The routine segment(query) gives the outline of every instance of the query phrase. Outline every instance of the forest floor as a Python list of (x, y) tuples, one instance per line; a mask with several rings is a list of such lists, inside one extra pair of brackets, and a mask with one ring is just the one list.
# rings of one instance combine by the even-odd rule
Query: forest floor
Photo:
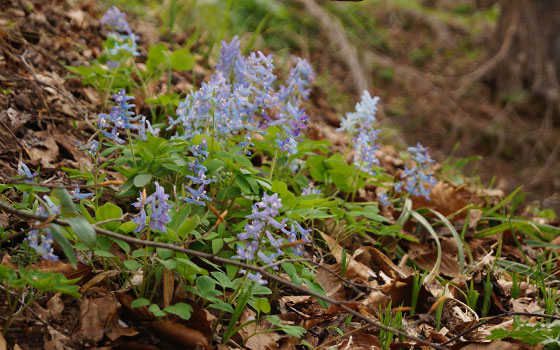
[[(546, 126), (537, 116), (523, 115), (514, 96), (505, 97), (498, 103), (483, 78), (470, 81), (470, 74), (488, 58), (492, 20), (437, 16), (432, 12), (422, 13), (399, 2), (375, 6), (375, 26), (385, 28), (378, 38), (367, 38), (377, 43), (376, 50), (360, 47), (358, 39), (365, 34), (364, 24), (341, 33), (348, 18), (342, 15), (342, 23), (338, 26), (332, 15), (350, 4), (341, 2), (318, 8), (312, 0), (299, 1), (295, 7), (314, 20), (315, 38), (300, 46), (301, 54), (313, 62), (319, 74), (306, 107), (311, 120), (310, 139), (328, 139), (336, 149), (345, 149), (347, 140), (336, 132), (342, 114), (353, 106), (364, 87), (382, 98), (378, 119), (383, 124), (381, 137), (388, 145), (380, 150), (381, 165), (391, 174), (397, 174), (404, 164), (399, 158), (401, 150), (420, 141), (431, 149), (443, 179), (434, 189), (431, 203), (413, 198), (413, 208), (428, 207), (446, 216), (459, 212), (450, 222), (462, 233), (472, 255), (467, 276), (459, 264), (457, 243), (441, 224), (437, 229), (443, 249), (439, 273), (454, 282), (453, 287), (420, 283), (418, 299), (424, 301), (414, 316), (407, 316), (406, 332), (439, 344), (449, 342), (449, 349), (545, 349), (543, 345), (526, 343), (524, 334), (491, 341), (484, 339), (494, 329), (513, 327), (512, 315), (517, 313), (534, 325), (545, 300), (557, 300), (557, 288), (547, 299), (548, 281), (537, 284), (535, 276), (517, 280), (504, 268), (494, 273), (486, 272), (496, 250), (512, 265), (541, 270), (539, 256), (550, 256), (548, 276), (556, 283), (560, 277), (560, 261), (557, 257), (560, 240), (549, 238), (550, 231), (556, 236), (560, 209), (558, 162), (547, 158), (560, 131)], [(63, 169), (93, 168), (92, 158), (76, 148), (94, 134), (98, 114), (107, 108), (108, 95), (81, 83), (66, 67), (86, 65), (102, 54), (106, 33), (99, 21), (102, 12), (94, 2), (39, 1), (4, 0), (0, 5), (0, 179), (5, 185), (18, 174), (18, 162), (40, 171), (40, 177), (57, 184), (73, 183)], [(130, 295), (118, 289), (113, 278), (118, 271), (79, 264), (77, 271), (67, 262), (43, 262), (33, 265), (36, 270), (60, 272), (68, 278), (81, 277), (80, 299), (58, 294), (46, 294), (35, 302), (0, 340), (0, 349), (171, 349), (196, 348), (192, 340), (180, 334), (185, 328), (208, 340), (215, 315), (196, 306), (190, 321), (172, 320), (164, 326), (153, 326), (154, 315), (146, 308), (130, 308)], [(372, 319), (380, 320), (379, 311), (362, 306), (390, 299), (393, 306), (408, 305), (418, 275), (406, 264), (407, 258), (428, 272), (437, 261), (434, 243), (426, 234), (419, 242), (358, 236), (339, 241), (322, 236), (333, 254), (326, 268), (338, 272), (347, 259), (340, 254), (343, 246), (353, 256), (342, 279), (319, 268), (317, 278), (328, 295), (342, 300)], [(382, 334), (355, 319), (350, 323), (339, 307), (321, 308), (313, 298), (282, 290), (274, 307), (279, 314), (288, 314), (282, 320), (309, 330), (303, 337), (310, 348), (381, 349)], [(165, 88), (166, 77), (134, 93), (137, 113), (150, 114), (147, 99), (161, 91), (182, 93), (210, 77), (215, 60), (204, 56), (204, 35), (190, 47), (197, 60), (193, 70), (173, 73), (171, 87)], [(234, 339), (249, 349), (304, 349), (301, 341), (282, 332), (264, 333), (248, 338), (248, 325)], [(140, 51), (145, 55), (150, 44), (162, 42), (180, 45), (188, 40), (186, 33), (163, 34), (152, 21), (131, 20), (132, 29), (140, 36)], [(518, 220), (532, 220), (539, 234), (549, 237), (544, 245), (536, 245), (534, 236), (524, 235), (531, 223), (500, 230), (482, 218), (507, 207)], [(23, 237), (1, 237), (2, 265), (17, 266), (17, 259), (9, 255)], [(0, 211), (0, 227), (15, 232), (27, 227), (24, 220)], [(391, 349), (427, 348), (420, 344), (402, 340), (389, 343)], [(460, 210), (469, 203), (487, 207), (466, 218)], [(375, 289), (368, 281), (368, 272), (388, 281)], [(395, 223), (399, 213), (386, 208), (380, 213)], [(476, 292), (481, 296), (473, 309), (463, 307)], [(529, 201), (519, 194), (506, 196), (522, 184)], [(491, 319), (482, 325), (477, 306)], [(110, 180), (125, 180), (120, 173), (109, 172)], [(235, 349), (233, 344), (219, 344), (217, 349)], [(560, 326), (550, 327), (557, 341)], [(382, 252), (372, 246), (380, 243), (387, 249)], [(463, 335), (472, 325), (479, 328)], [(247, 320), (254, 316), (248, 313), (241, 316)], [(0, 316), (8, 309), (1, 304)], [(258, 39), (258, 46), (268, 41)], [(364, 201), (373, 199), (366, 193)]]

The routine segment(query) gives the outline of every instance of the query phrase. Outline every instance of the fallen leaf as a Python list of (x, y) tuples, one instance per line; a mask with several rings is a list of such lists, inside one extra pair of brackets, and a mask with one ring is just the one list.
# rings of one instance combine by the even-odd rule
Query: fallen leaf
[[(275, 332), (266, 332), (266, 328), (261, 326), (260, 322), (254, 322), (240, 329), (238, 333), (244, 341), (244, 346), (251, 350), (275, 350), (279, 349), (278, 341), (283, 337)], [(251, 309), (245, 309), (242, 314), (239, 321), (242, 324), (254, 319), (256, 315)]]
[(0, 334), (0, 350), (7, 350), (7, 344), (5, 339), (3, 335), (2, 334), (1, 332)]
[(60, 318), (64, 309), (64, 304), (61, 298), (62, 293), (58, 292), (52, 297), (48, 300), (47, 305), (47, 309), (49, 313), (50, 318), (52, 319), (56, 319)]
[(83, 298), (80, 305), (80, 319), (78, 332), (79, 336), (86, 339), (90, 339), (96, 342), (100, 341), (103, 337), (106, 325), (110, 315), (113, 314), (120, 305), (116, 298), (111, 294), (97, 298)]
[(178, 345), (190, 347), (194, 347), (206, 350), (210, 350), (210, 344), (204, 335), (200, 332), (177, 322), (166, 320), (159, 320), (154, 323), (155, 330), (159, 336)]
[[(373, 278), (377, 276), (372, 269), (359, 262), (352, 258), (348, 259), (347, 260), (346, 277), (347, 276), (354, 279), (358, 279), (365, 283), (369, 281)], [(342, 263), (342, 258), (343, 250), (342, 246), (334, 239), (328, 235), (324, 233), (319, 231), (322, 237), (327, 243), (333, 255), (338, 263)]]

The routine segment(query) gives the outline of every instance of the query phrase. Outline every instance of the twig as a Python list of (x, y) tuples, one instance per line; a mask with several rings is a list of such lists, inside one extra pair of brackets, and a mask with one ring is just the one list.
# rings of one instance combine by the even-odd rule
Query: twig
[(518, 316), (539, 317), (546, 318), (554, 320), (560, 320), (560, 316), (549, 315), (543, 314), (523, 312), (507, 312), (502, 314), (491, 317), (481, 322), (474, 326), (467, 329), (456, 336), (440, 344), (444, 346), (449, 344), (458, 340), (463, 336), (484, 325), (496, 319), (511, 316)]
[[(311, 290), (305, 289), (304, 287), (296, 285), (285, 279), (270, 273), (264, 268), (247, 264), (239, 261), (223, 258), (212, 254), (179, 247), (171, 244), (144, 240), (126, 236), (96, 227), (93, 227), (96, 233), (137, 245), (165, 248), (170, 250), (205, 259), (215, 263), (224, 265), (227, 264), (254, 271), (271, 280), (273, 280), (301, 293), (309, 295), (339, 307), (347, 312), (379, 329), (391, 332), (397, 335), (411, 340), (423, 345), (430, 346), (438, 350), (449, 350), (448, 348), (439, 344), (432, 343), (428, 341), (393, 328), (384, 325), (374, 320), (347, 306), (347, 302), (340, 301), (320, 294)], [(45, 217), (16, 209), (4, 203), (0, 202), (0, 209), (15, 215), (37, 220), (43, 220)], [(62, 226), (69, 226), (69, 223), (60, 219), (54, 219), (52, 222)]]

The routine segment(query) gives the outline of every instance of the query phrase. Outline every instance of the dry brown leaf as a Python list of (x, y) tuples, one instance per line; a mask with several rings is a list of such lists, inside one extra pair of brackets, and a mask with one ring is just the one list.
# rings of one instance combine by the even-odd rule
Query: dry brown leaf
[(2, 334), (1, 332), (0, 334), (0, 350), (7, 350), (7, 344), (5, 339), (3, 335)]
[(210, 344), (204, 335), (200, 332), (177, 322), (166, 320), (159, 320), (154, 323), (155, 330), (159, 336), (178, 345), (209, 350), (210, 348)]
[[(240, 335), (244, 342), (245, 347), (251, 350), (279, 350), (279, 342), (282, 336), (275, 332), (265, 332), (266, 328), (262, 327), (259, 322), (255, 322), (246, 326), (239, 330), (238, 334)], [(245, 309), (240, 318), (240, 323), (244, 323), (255, 318), (255, 313), (249, 309)]]
[(61, 298), (62, 293), (58, 292), (52, 297), (51, 297), (47, 303), (47, 309), (49, 313), (50, 318), (53, 319), (57, 319), (61, 316), (64, 309), (64, 304)]
[[(460, 187), (456, 188), (444, 182), (439, 182), (431, 188), (430, 200), (419, 196), (412, 196), (413, 208), (430, 208), (446, 216), (456, 212), (463, 208), (468, 204), (483, 205), (484, 202), (477, 194), (473, 193), (465, 187)], [(460, 214), (453, 217), (450, 221), (453, 222), (466, 218), (466, 210)]]
[(106, 323), (105, 333), (108, 339), (109, 338), (112, 342), (119, 338), (123, 336), (135, 336), (139, 334), (139, 332), (133, 328), (127, 325), (119, 319), (120, 313), (118, 309), (115, 309), (115, 312), (112, 313)]
[(46, 350), (70, 350), (75, 348), (69, 345), (71, 342), (71, 338), (63, 334), (52, 327), (48, 325), (47, 329), (50, 336), (49, 340), (45, 341), (44, 348)]
[(338, 277), (328, 271), (333, 271), (340, 275), (341, 268), (339, 263), (331, 265), (324, 265), (324, 268), (317, 269), (316, 277), (318, 282), (323, 288), (327, 296), (339, 300), (346, 300), (346, 295), (344, 285), (339, 277)]
[(103, 337), (105, 328), (109, 317), (121, 306), (114, 296), (111, 294), (97, 298), (83, 298), (80, 305), (80, 319), (78, 332), (79, 336), (87, 339), (91, 339), (96, 342), (100, 341)]
[(98, 273), (91, 279), (83, 285), (80, 289), (80, 293), (85, 294), (88, 290), (94, 286), (110, 277), (116, 276), (120, 274), (120, 271), (116, 270), (110, 270)]
[(40, 163), (42, 168), (52, 168), (59, 155), (59, 148), (52, 134), (48, 130), (38, 131), (28, 130), (24, 137), (24, 141), (31, 146), (30, 152), (33, 158), (38, 160)]
[[(376, 275), (373, 270), (361, 263), (351, 258), (347, 263), (346, 276), (350, 278), (357, 279), (367, 283), (371, 278), (376, 277)], [(331, 252), (335, 258), (338, 263), (342, 263), (342, 257), (343, 249), (339, 243), (336, 240), (324, 233), (319, 231), (321, 235), (331, 250)]]
[[(342, 344), (337, 348), (341, 349), (364, 350), (381, 350), (382, 348), (378, 338), (371, 334), (364, 333), (360, 331), (357, 331), (348, 336)], [(352, 331), (351, 330), (346, 331)]]
[(352, 258), (361, 263), (367, 266), (377, 268), (388, 276), (392, 278), (404, 279), (411, 275), (414, 272), (410, 269), (406, 271), (393, 263), (384, 253), (377, 249), (371, 246), (366, 246), (356, 250)]
[[(409, 259), (421, 268), (425, 270), (431, 270), (433, 267), (437, 260), (437, 252), (434, 247), (427, 243), (420, 244), (414, 243), (409, 243), (406, 245), (410, 248), (406, 251), (409, 255)], [(460, 266), (455, 256), (452, 256), (449, 251), (444, 249), (442, 252), (440, 267), (439, 272), (449, 277), (453, 278), (461, 276)]]

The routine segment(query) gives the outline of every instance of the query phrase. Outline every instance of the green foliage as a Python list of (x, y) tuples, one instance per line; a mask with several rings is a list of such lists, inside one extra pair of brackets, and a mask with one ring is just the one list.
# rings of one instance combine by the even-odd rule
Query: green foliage
[(509, 338), (517, 339), (529, 344), (542, 344), (546, 350), (555, 350), (560, 349), (560, 321), (557, 320), (550, 323), (539, 322), (537, 323), (522, 322), (519, 317), (515, 317), (512, 329), (511, 330), (497, 329), (493, 330), (491, 334), (487, 339), (492, 340), (497, 340)]

